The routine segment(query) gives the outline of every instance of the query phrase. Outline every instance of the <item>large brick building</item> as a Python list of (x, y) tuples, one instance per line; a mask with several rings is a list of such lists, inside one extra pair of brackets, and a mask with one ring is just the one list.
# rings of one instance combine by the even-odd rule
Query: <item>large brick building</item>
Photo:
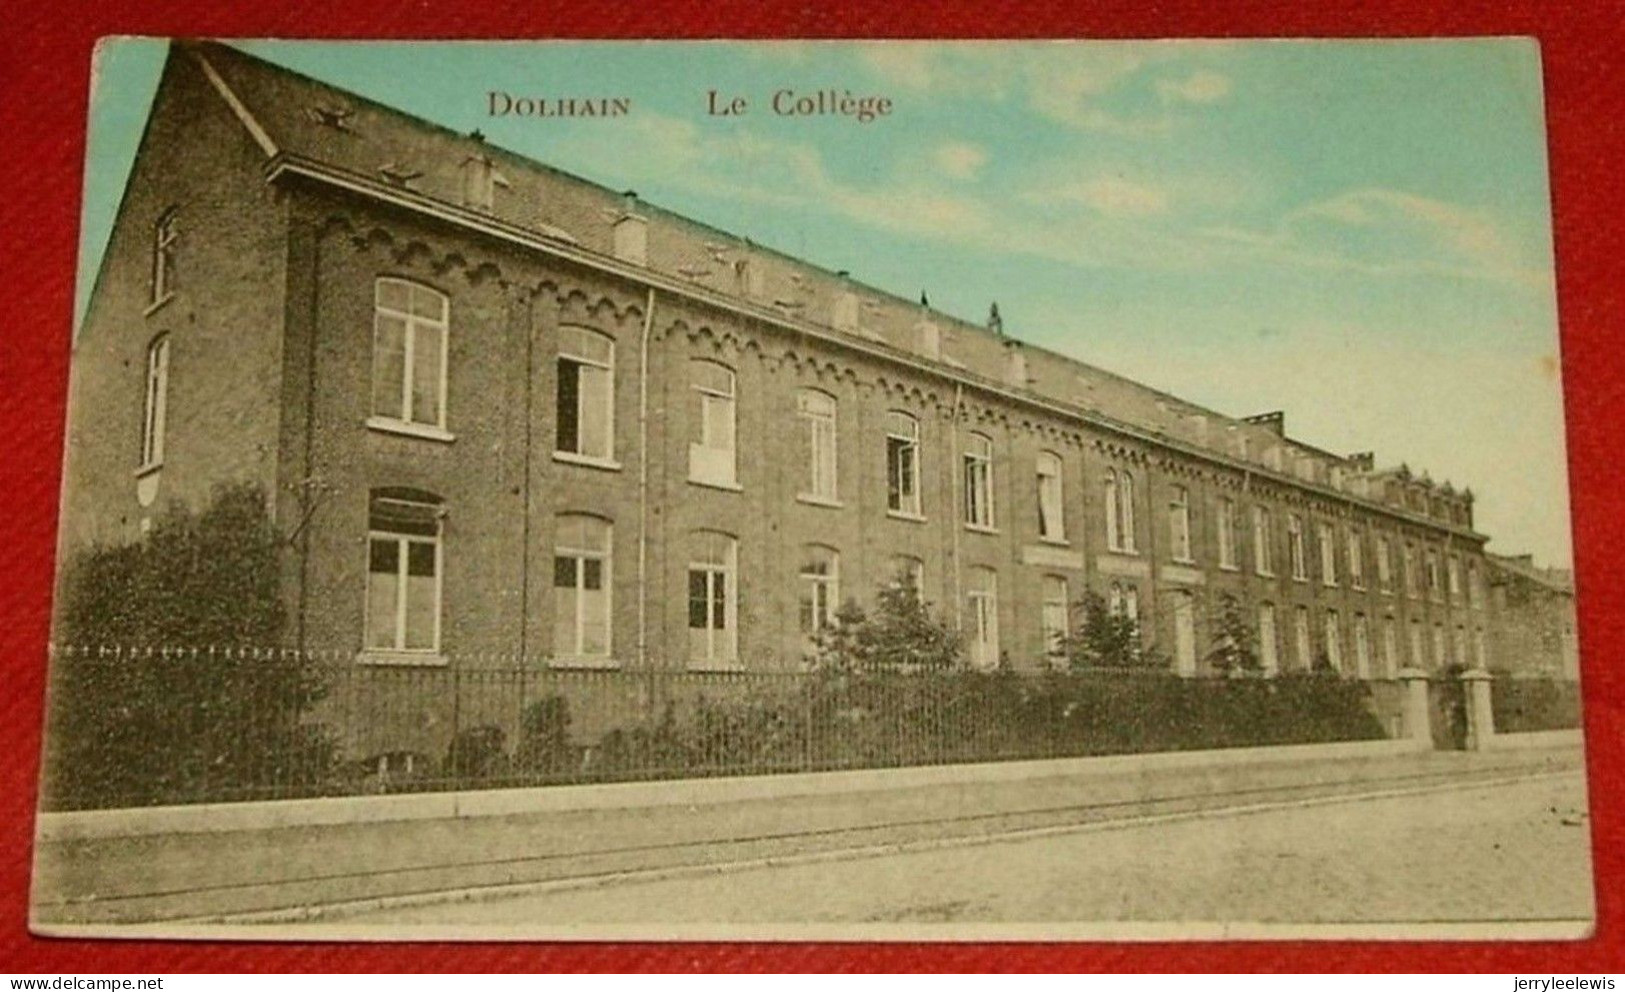
[(863, 601), (904, 570), (967, 636), (973, 663), (1039, 666), (1072, 601), (1092, 589), (1129, 614), (1183, 674), (1202, 671), (1220, 604), (1233, 598), (1259, 633), (1266, 668), (1290, 671), (1322, 657), (1351, 675), (1484, 664), (1489, 655), (1484, 536), (1473, 528), (1473, 494), (1406, 469), (1379, 470), (1370, 454), (1336, 455), (1289, 437), (1280, 413), (1236, 420), (1018, 340), (820, 268), (212, 43), (172, 47), (74, 357), (61, 550), (136, 539), (165, 502), (201, 503), (222, 480), (259, 482), (290, 545), (286, 597), (300, 646), (352, 653), (357, 665), (462, 665), (495, 655), (557, 666), (782, 669), (801, 665), (808, 635), (848, 596)]

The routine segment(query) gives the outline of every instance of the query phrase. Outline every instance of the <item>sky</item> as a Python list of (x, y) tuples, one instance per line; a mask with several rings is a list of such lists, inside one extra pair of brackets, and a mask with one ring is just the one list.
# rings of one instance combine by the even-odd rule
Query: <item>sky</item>
[[(432, 43), (239, 42), (256, 55), (460, 131), (481, 130), (491, 142), (703, 221), (908, 297), (925, 291), (936, 308), (979, 323), (996, 300), (1009, 333), (1235, 416), (1284, 408), (1289, 435), (1334, 452), (1375, 451), (1379, 466), (1401, 464), (1475, 491), (1477, 525), (1498, 553), (1533, 552), (1540, 563), (1566, 567), (1572, 562), (1539, 51), (1527, 39), (1377, 42), (701, 43), (616, 42)], [(97, 49), (78, 288), (81, 314), (165, 57), (162, 40), (111, 39)], [(490, 91), (533, 97), (630, 97), (626, 117), (563, 119), (490, 115)], [(875, 120), (775, 115), (772, 94), (830, 89), (890, 99), (893, 112)], [(743, 116), (707, 113), (709, 91), (750, 101)]]

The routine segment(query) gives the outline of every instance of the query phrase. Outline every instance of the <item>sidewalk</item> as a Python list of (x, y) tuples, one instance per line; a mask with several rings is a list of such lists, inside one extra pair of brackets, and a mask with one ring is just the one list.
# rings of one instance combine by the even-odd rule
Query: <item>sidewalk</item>
[[(1327, 756), (1312, 749), (1270, 749), (1175, 767), (1109, 758), (1100, 765), (1056, 762), (1065, 774), (1000, 777), (998, 765), (937, 769), (930, 782), (889, 788), (758, 797), (696, 804), (684, 799), (705, 792), (684, 783), (662, 783), (661, 801), (627, 806), (232, 830), (46, 840), (36, 853), (33, 919), (36, 927), (193, 919), (443, 891), (723, 862), (1150, 815), (1420, 785), (1496, 779), (1581, 767), (1578, 748), (1560, 747), (1480, 752), (1401, 753), (1373, 748), (1369, 757)], [(912, 781), (907, 770), (867, 773), (903, 782)]]

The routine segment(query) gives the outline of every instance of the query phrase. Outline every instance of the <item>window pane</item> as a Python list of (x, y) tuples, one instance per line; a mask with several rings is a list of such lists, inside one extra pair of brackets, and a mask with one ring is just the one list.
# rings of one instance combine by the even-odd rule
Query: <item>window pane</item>
[(593, 457), (608, 458), (612, 450), (610, 432), (611, 372), (605, 368), (577, 366), (580, 370), (580, 421), (579, 452)]
[(702, 397), (703, 435), (706, 446), (719, 450), (731, 450), (733, 446), (733, 404), (731, 400), (709, 395)]
[(904, 442), (894, 438), (887, 438), (887, 492), (888, 508), (897, 512), (903, 508), (902, 496), (903, 488), (903, 462)]
[(700, 569), (690, 569), (689, 574), (689, 628), (702, 629), (708, 627), (708, 572)]
[(603, 561), (598, 559), (585, 559), (582, 563), (582, 588), (588, 590), (600, 590), (603, 586)]
[(699, 389), (731, 396), (733, 392), (733, 373), (724, 367), (710, 362), (696, 361), (691, 364), (694, 385)]
[[(435, 622), (438, 610), (436, 599), (436, 580), (431, 571), (428, 575), (410, 571), (407, 581), (406, 628), (406, 641), (403, 647), (410, 649), (431, 649), (435, 647)], [(409, 558), (409, 567), (416, 556), (415, 546)]]
[(554, 584), (556, 588), (575, 588), (577, 578), (577, 563), (578, 559), (561, 555), (554, 558)]
[(418, 542), (409, 542), (408, 551), (408, 575), (421, 577), (425, 576), (432, 577), (435, 573), (435, 547), (432, 543)]
[(582, 367), (576, 362), (562, 358), (558, 362), (558, 375), (556, 409), (556, 448), (560, 451), (578, 453), (582, 451), (579, 430), (580, 394), (580, 375)]
[(419, 324), (415, 329), (413, 344), (412, 394), (411, 421), (419, 423), (440, 424), (440, 384), (443, 332), (440, 328)]
[[(590, 586), (581, 595), (582, 639), (581, 650), (583, 654), (600, 656), (608, 654), (609, 644), (608, 615), (608, 593), (597, 586)], [(598, 563), (588, 561), (589, 565)]]
[(399, 584), (398, 571), (399, 560), (397, 543), (391, 539), (375, 539), (370, 542), (368, 587), (367, 591), (367, 624), (366, 643), (369, 648), (396, 648), (395, 638)]
[(402, 398), (405, 370), (405, 320), (379, 313), (375, 322), (372, 414), (400, 419), (402, 415)]
[(724, 630), (728, 628), (729, 624), (728, 613), (726, 608), (727, 588), (727, 577), (726, 573), (719, 572), (712, 575), (712, 622), (715, 629)]
[(376, 302), (379, 307), (385, 307), (403, 314), (409, 310), (409, 290), (407, 284), (393, 280), (380, 280), (376, 287)]
[(444, 322), (446, 313), (446, 300), (440, 293), (421, 286), (411, 285), (411, 312), (418, 317), (428, 318), (437, 322)]
[(577, 633), (577, 591), (573, 586), (574, 562), (568, 559), (556, 559), (570, 565), (571, 581), (562, 583), (556, 581), (554, 593), (554, 650), (557, 654), (569, 656), (579, 652)]

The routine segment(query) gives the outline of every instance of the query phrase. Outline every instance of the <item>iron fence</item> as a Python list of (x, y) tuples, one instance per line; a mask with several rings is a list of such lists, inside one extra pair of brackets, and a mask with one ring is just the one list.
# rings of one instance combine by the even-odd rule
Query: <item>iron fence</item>
[(44, 800), (47, 808), (62, 809), (885, 767), (1378, 738), (1396, 733), (1399, 693), (1395, 685), (1307, 675), (1275, 678), (1186, 678), (1139, 670), (1044, 671), (707, 671), (560, 668), (522, 659), (464, 656), (433, 667), (361, 664), (351, 655), (265, 650), (58, 649), (54, 652)]

